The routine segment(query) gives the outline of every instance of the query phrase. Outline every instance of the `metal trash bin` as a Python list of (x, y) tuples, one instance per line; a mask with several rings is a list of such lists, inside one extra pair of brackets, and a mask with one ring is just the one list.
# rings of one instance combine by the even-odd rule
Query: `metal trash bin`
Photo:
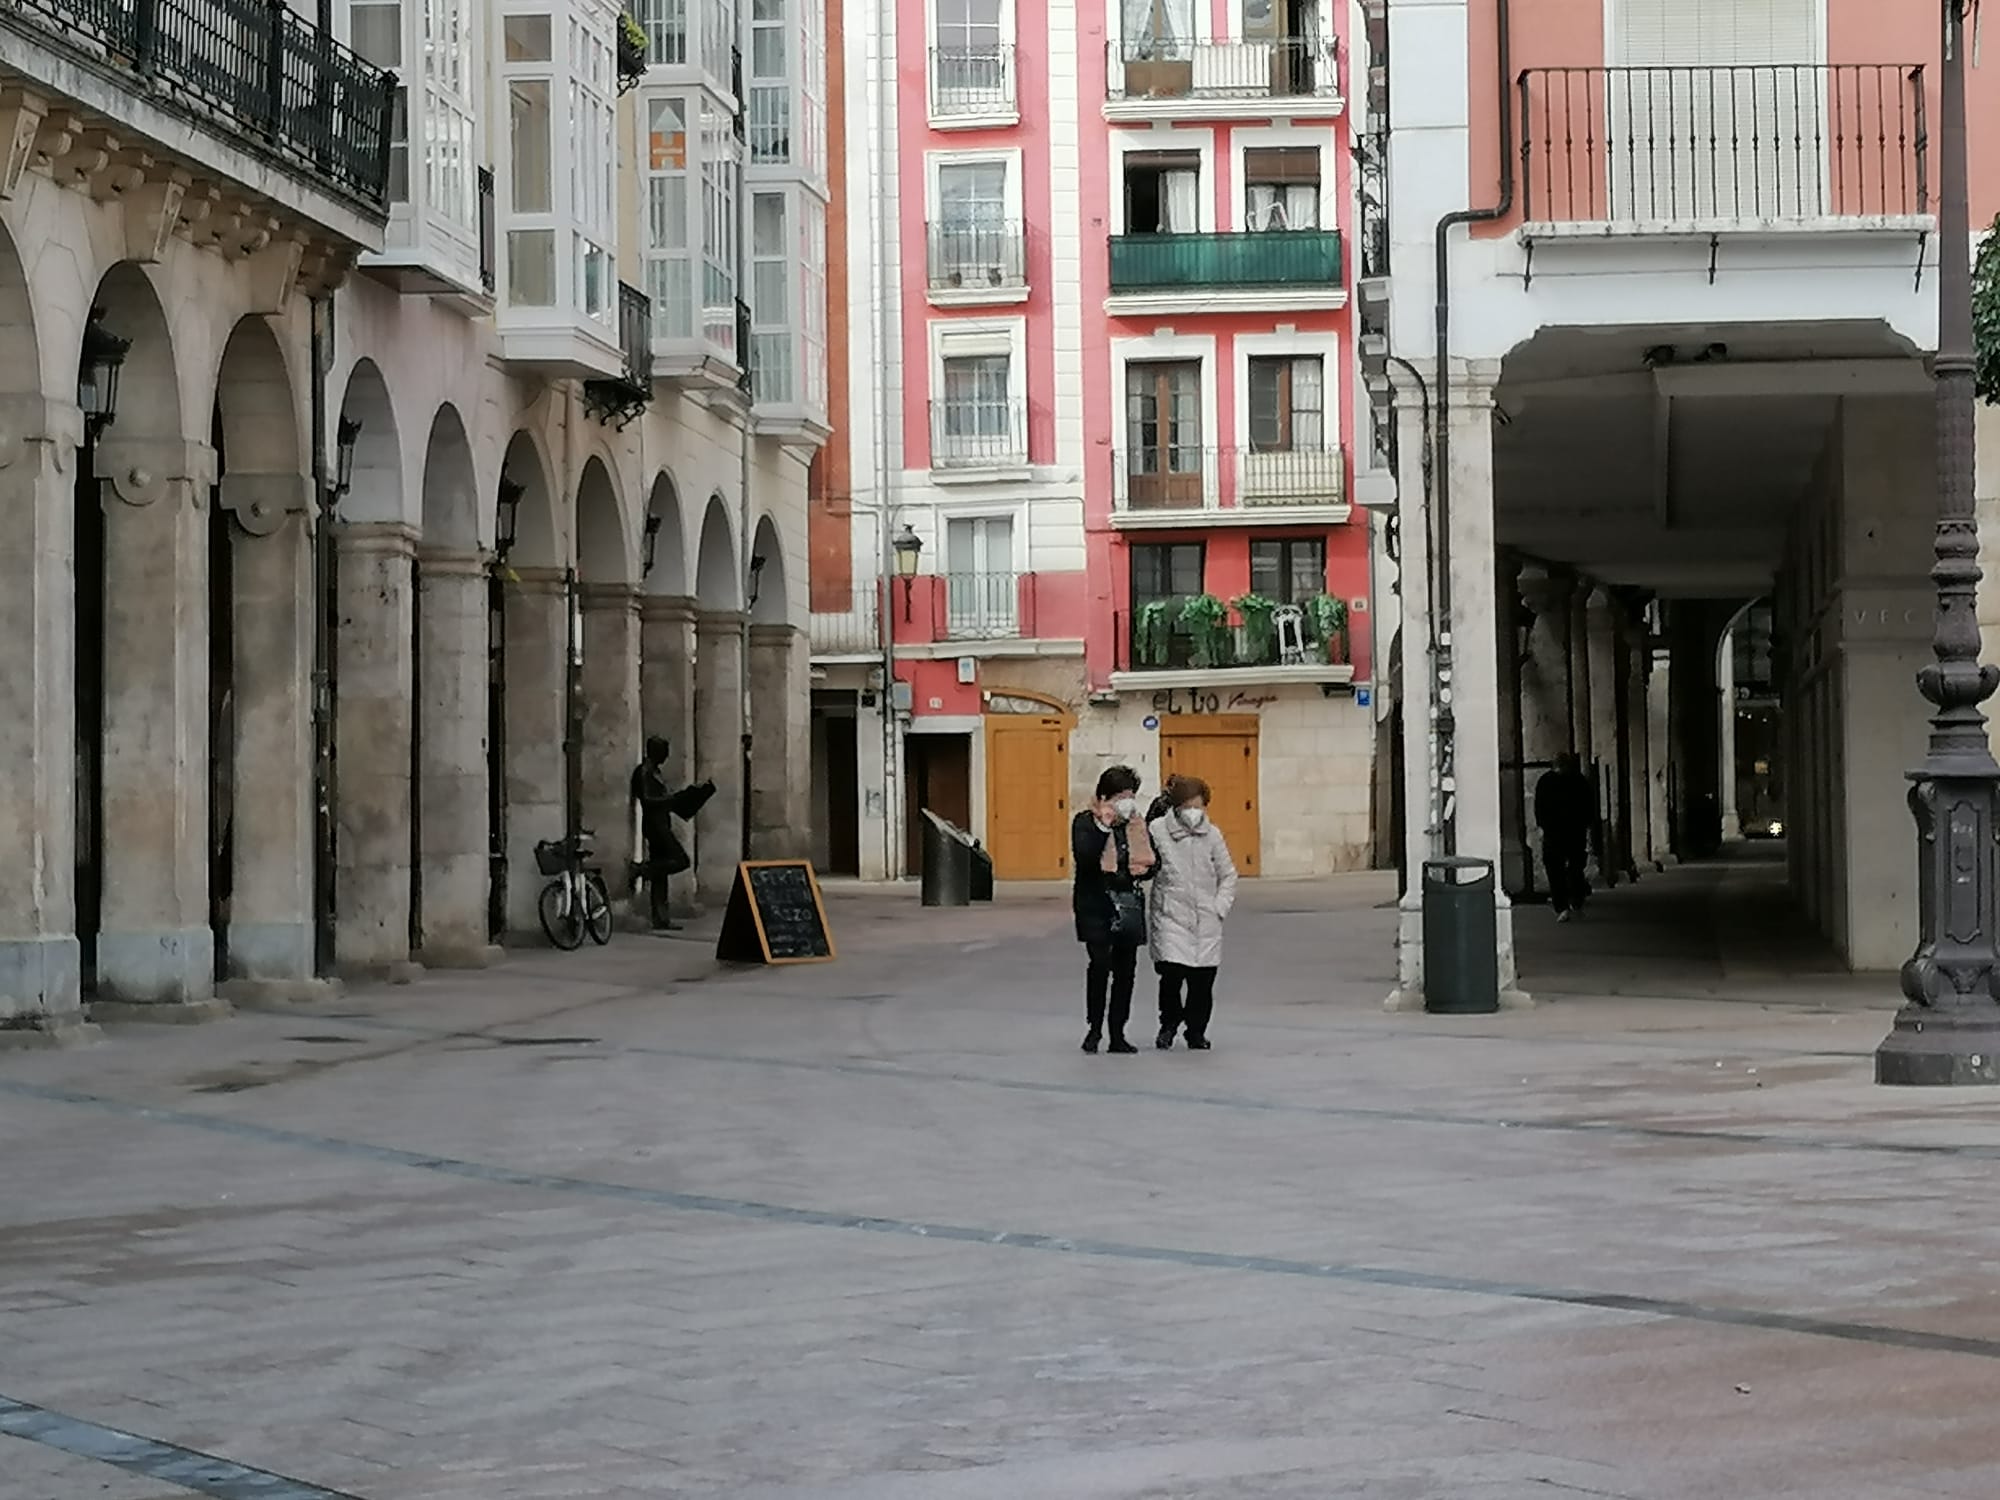
[(1423, 986), (1426, 1011), (1440, 1014), (1487, 1014), (1499, 1011), (1494, 862), (1471, 857), (1447, 857), (1423, 862)]
[(969, 850), (971, 864), (969, 894), (973, 902), (991, 902), (994, 898), (994, 876), (991, 855), (975, 840)]
[(928, 809), (923, 809), (921, 889), (921, 904), (926, 907), (955, 907), (969, 905), (971, 899), (972, 865), (970, 841), (953, 826)]

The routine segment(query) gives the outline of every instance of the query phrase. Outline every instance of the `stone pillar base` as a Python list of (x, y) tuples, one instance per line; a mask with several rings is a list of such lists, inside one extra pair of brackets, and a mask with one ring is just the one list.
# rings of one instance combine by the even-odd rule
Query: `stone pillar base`
[(50, 1017), (24, 1025), (11, 1024), (0, 1025), (0, 1051), (37, 1049), (84, 1045), (101, 1040), (103, 1033), (98, 1026), (82, 1019), (80, 1011), (75, 1019), (60, 1019)]
[(423, 963), (411, 959), (363, 963), (363, 962), (336, 964), (337, 977), (344, 983), (406, 985), (421, 979), (426, 971)]
[(233, 978), (218, 986), (218, 996), (232, 1005), (254, 1007), (308, 1004), (334, 1000), (344, 993), (344, 986), (338, 979), (314, 978), (291, 979)]
[(231, 981), (298, 985), (315, 978), (316, 960), (315, 928), (308, 922), (231, 922), (228, 931), (228, 965)]
[(191, 1025), (226, 1019), (233, 1013), (233, 1007), (224, 1000), (212, 999), (178, 1002), (146, 1002), (94, 1001), (87, 1006), (86, 1012), (92, 1022), (102, 1024), (146, 1024)]
[(214, 937), (208, 926), (134, 933), (102, 932), (97, 940), (97, 1004), (136, 1005), (140, 1008), (209, 1003), (214, 991)]
[(52, 936), (0, 941), (0, 1028), (55, 1026), (80, 1021), (80, 946), (73, 936)]
[(427, 943), (421, 952), (422, 967), (427, 970), (481, 970), (498, 964), (504, 957), (504, 949), (497, 945), (487, 944), (461, 948), (445, 947)]

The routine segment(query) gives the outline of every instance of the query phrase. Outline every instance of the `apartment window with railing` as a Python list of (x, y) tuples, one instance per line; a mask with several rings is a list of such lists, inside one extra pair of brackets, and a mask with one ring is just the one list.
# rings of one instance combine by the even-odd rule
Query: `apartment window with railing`
[(1015, 104), (1012, 74), (1012, 7), (1008, 0), (933, 0), (933, 31), (934, 47), (931, 92), (932, 111), (939, 116), (982, 115), (1011, 109)]
[(937, 219), (937, 264), (934, 282), (953, 287), (1003, 282), (1008, 271), (1017, 271), (1009, 242), (1009, 162), (1003, 158), (942, 163), (936, 169)]
[(1006, 638), (1018, 633), (1018, 583), (1015, 569), (1013, 525), (1010, 517), (951, 518), (946, 525), (946, 591), (948, 635), (953, 638)]
[(1202, 367), (1199, 361), (1133, 361), (1126, 366), (1125, 479), (1127, 503), (1135, 507), (1199, 506), (1203, 493)]
[(645, 289), (652, 302), (655, 337), (679, 340), (694, 337), (695, 280), (694, 247), (690, 230), (690, 210), (688, 104), (683, 98), (657, 95), (645, 98), (646, 153), (643, 171), (646, 212)]
[(1199, 154), (1188, 152), (1129, 152), (1124, 156), (1125, 233), (1130, 234), (1187, 234), (1198, 233), (1201, 178)]
[(1251, 450), (1256, 453), (1288, 452), (1296, 450), (1321, 450), (1324, 446), (1324, 387), (1323, 358), (1316, 355), (1251, 357), (1248, 362), (1249, 432)]
[(585, 316), (610, 324), (616, 317), (617, 288), (611, 245), (615, 234), (615, 57), (612, 33), (578, 14), (571, 13), (569, 69), (571, 148), (571, 213), (577, 229), (576, 305)]
[(750, 0), (750, 24), (751, 34), (748, 111), (749, 160), (753, 165), (784, 164), (791, 159), (791, 84), (788, 68), (786, 0)]
[(1244, 153), (1245, 227), (1251, 231), (1311, 230), (1319, 227), (1320, 199), (1320, 153), (1316, 147), (1247, 148)]
[(704, 337), (736, 358), (747, 357), (736, 348), (738, 206), (736, 189), (738, 148), (730, 115), (705, 98), (700, 105), (700, 171), (702, 214), (702, 294)]
[(409, 139), (409, 92), (404, 76), (404, 36), (402, 0), (350, 0), (348, 18), (350, 46), (362, 59), (396, 76), (396, 82), (389, 149), (388, 200), (393, 204), (407, 204), (410, 194)]
[(1205, 549), (1202, 543), (1172, 543), (1168, 544), (1135, 544), (1129, 548), (1132, 636), (1130, 658), (1135, 666), (1186, 668), (1192, 657), (1192, 631), (1180, 618), (1183, 602), (1204, 593)]
[(751, 286), (753, 395), (758, 402), (790, 403), (795, 397), (789, 293), (791, 283), (788, 264), (793, 245), (787, 230), (787, 197), (781, 190), (752, 194), (751, 231)]
[(1006, 438), (1010, 433), (1011, 357), (1005, 353), (949, 357), (942, 361), (944, 418), (943, 428), (946, 438), (972, 447)]

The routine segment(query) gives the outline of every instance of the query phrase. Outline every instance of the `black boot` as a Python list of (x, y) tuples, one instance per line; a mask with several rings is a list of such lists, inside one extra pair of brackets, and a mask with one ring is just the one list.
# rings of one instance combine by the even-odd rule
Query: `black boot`
[(1081, 1050), (1087, 1053), (1094, 1054), (1098, 1053), (1101, 1037), (1100, 1030), (1096, 1027), (1090, 1027), (1081, 1045)]
[(1138, 1049), (1121, 1035), (1113, 1037), (1106, 1048), (1107, 1052), (1113, 1054), (1134, 1054)]
[(1157, 1035), (1155, 1045), (1158, 1050), (1171, 1050), (1174, 1044), (1175, 1034), (1173, 1029), (1163, 1027)]

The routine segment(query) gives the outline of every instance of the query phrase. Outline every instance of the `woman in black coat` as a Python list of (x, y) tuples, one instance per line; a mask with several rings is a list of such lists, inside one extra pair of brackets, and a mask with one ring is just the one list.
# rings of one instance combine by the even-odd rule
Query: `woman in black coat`
[(1139, 948), (1145, 944), (1143, 909), (1138, 900), (1137, 883), (1151, 874), (1153, 855), (1137, 798), (1141, 780), (1129, 766), (1113, 766), (1100, 775), (1093, 807), (1078, 812), (1072, 826), (1073, 908), (1077, 938), (1087, 947), (1086, 1006), (1088, 1030), (1081, 1049), (1092, 1054), (1098, 1052), (1109, 1010), (1109, 1053), (1132, 1053), (1137, 1050), (1125, 1038)]

